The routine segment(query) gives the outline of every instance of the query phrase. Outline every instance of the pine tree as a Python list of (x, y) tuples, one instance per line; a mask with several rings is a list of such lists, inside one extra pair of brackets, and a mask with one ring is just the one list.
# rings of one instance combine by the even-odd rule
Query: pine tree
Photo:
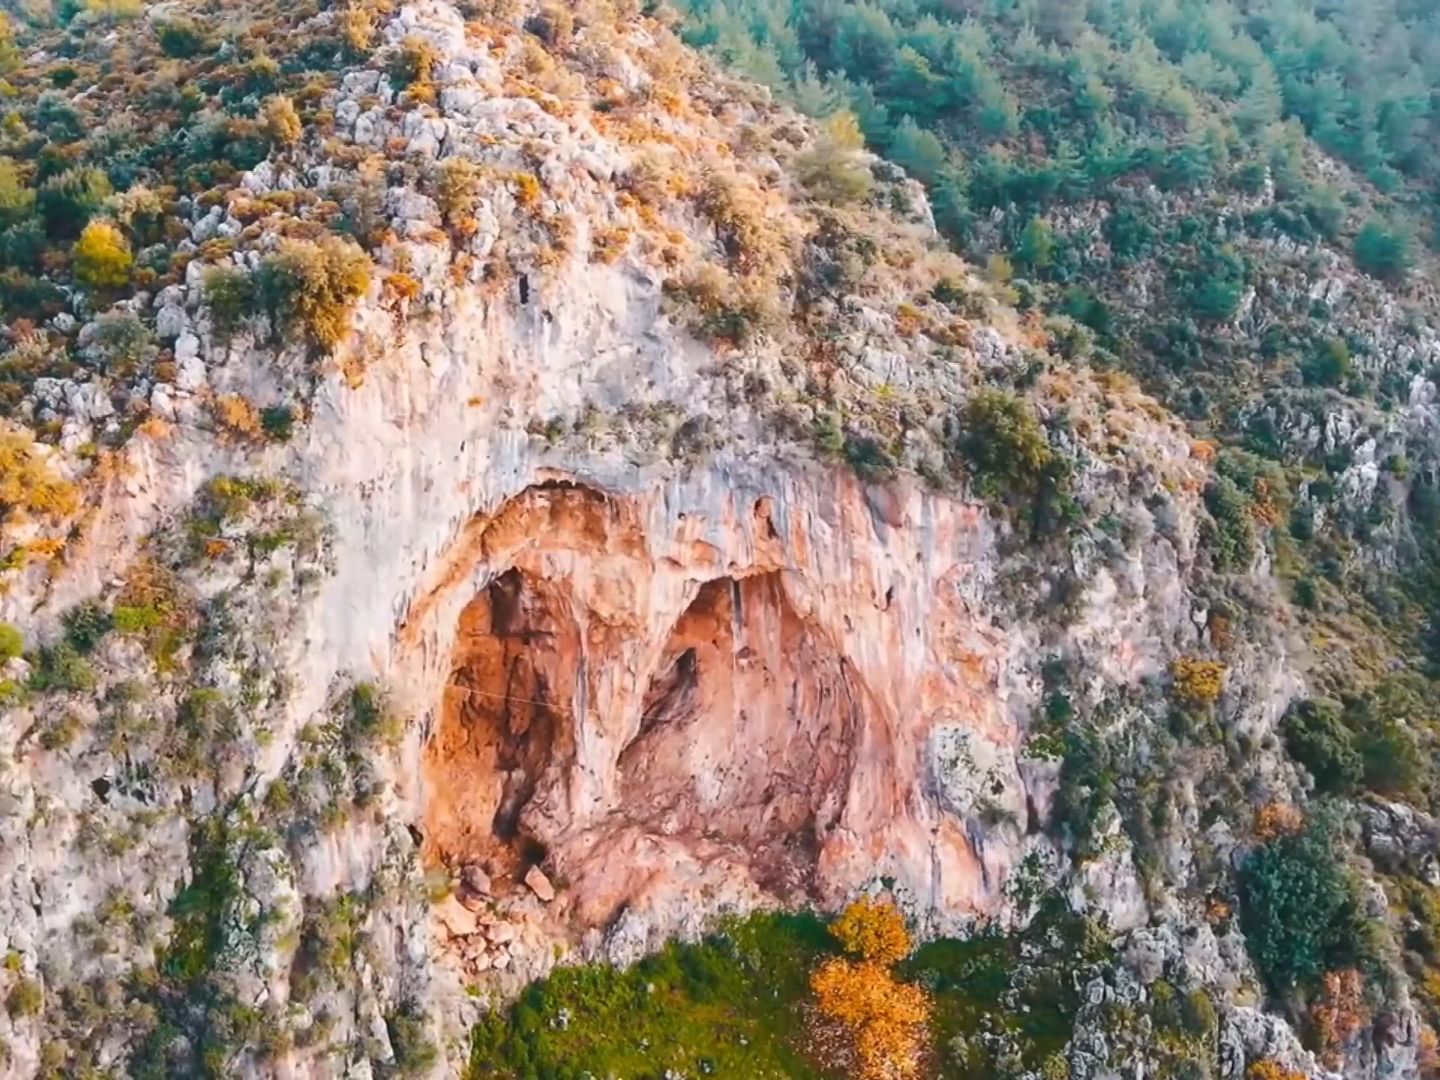
[(932, 184), (946, 164), (946, 153), (943, 145), (934, 134), (918, 126), (908, 115), (900, 121), (889, 144), (888, 155), (911, 174), (927, 184)]
[(834, 84), (822, 78), (814, 62), (807, 59), (799, 72), (790, 82), (790, 100), (797, 110), (812, 117), (822, 118), (837, 112), (844, 104), (844, 96)]

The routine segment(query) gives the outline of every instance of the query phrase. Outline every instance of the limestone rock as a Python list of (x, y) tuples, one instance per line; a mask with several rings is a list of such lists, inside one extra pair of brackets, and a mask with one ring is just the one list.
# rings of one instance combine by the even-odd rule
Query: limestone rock
[(525, 885), (545, 904), (555, 900), (556, 892), (551, 882), (538, 865), (533, 865), (527, 871), (524, 878)]
[(468, 910), (454, 895), (450, 895), (434, 906), (434, 916), (452, 937), (466, 937), (478, 932), (478, 922), (475, 913)]
[(490, 877), (480, 865), (475, 863), (469, 863), (462, 867), (460, 875), (460, 884), (463, 891), (477, 897), (488, 897), (492, 890), (492, 883)]

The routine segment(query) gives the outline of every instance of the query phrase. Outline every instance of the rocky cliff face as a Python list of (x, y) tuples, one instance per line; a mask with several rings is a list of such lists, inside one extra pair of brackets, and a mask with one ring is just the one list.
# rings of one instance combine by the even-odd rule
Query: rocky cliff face
[[(75, 636), (78, 609), (111, 613), (80, 675), (53, 651), (10, 661), (9, 675), (44, 687), (5, 710), (0, 943), (51, 1005), (0, 1019), (14, 1075), (67, 1060), (115, 1068), (141, 1051), (175, 1064), (213, 1048), (232, 1074), (366, 1075), (411, 1052), (409, 1019), (436, 1036), (453, 1068), (477, 1012), (566, 958), (630, 959), (727, 911), (840, 903), (884, 880), (927, 933), (1027, 917), (1017, 882), (1059, 883), (1116, 931), (1195, 924), (1194, 906), (1142, 885), (1112, 802), (1097, 811), (1105, 841), (1084, 855), (1048, 826), (1064, 777), (1039, 719), (1060, 663), (1075, 710), (1102, 710), (1140, 753), (1177, 659), (1220, 653), (1219, 716), (1247, 739), (1247, 782), (1281, 800), (1297, 783), (1271, 732), (1295, 688), (1263, 571), (1254, 581), (1253, 633), (1219, 640), (1212, 601), (1193, 584), (1209, 450), (1125, 382), (1042, 361), (1032, 329), (992, 300), (928, 232), (922, 196), (852, 149), (843, 152), (892, 194), (837, 218), (794, 179), (822, 135), (710, 74), (647, 18), (585, 19), (556, 60), (514, 21), (466, 21), (447, 3), (404, 5), (381, 27), (382, 47), (323, 93), (330, 134), (248, 170), (224, 201), (184, 206), (193, 260), (183, 281), (126, 301), (174, 351), (169, 378), (38, 380), (24, 409), (60, 429), (52, 462), (86, 489), (82, 515), (26, 524), (31, 539), (72, 530), (62, 559), (9, 570), (0, 612), (38, 646)], [(296, 221), (279, 209), (340, 188), (376, 219), (375, 271), (332, 357), (274, 342), (263, 316), (224, 331), (204, 282), (205, 258), (251, 273)], [(916, 479), (951, 453), (953, 414), (985, 383), (1029, 370), (1026, 392), (1070, 462), (1069, 495), (1093, 527), (1038, 541), (1028, 522), (966, 489)], [(1236, 844), (1200, 818), (1208, 765), (1175, 788), (1165, 880), (1189, 882)], [(796, 313), (754, 337), (701, 332), (709, 303), (693, 286), (706, 267)], [(809, 275), (847, 254), (821, 235), (841, 227), (892, 245), (799, 314)], [(225, 423), (216, 403), (239, 399), (257, 408), (295, 402), (302, 421), (290, 441), (261, 443)], [(844, 416), (847, 454), (884, 435), (895, 459), (868, 474), (817, 452), (807, 432)], [(486, 173), (459, 227), (430, 178), (448, 160), (476, 161)], [(431, 93), (396, 93), (382, 68), (425, 42)], [(1237, 1062), (1274, 1052), (1275, 1031), (1249, 1019), (1232, 1034)], [(1249, 977), (1232, 935), (1225, 958), (1190, 962), (1204, 982)], [(82, 450), (119, 422), (116, 401), (139, 430), (94, 466)], [(961, 319), (934, 297), (945, 280), (975, 295), (980, 312)], [(146, 605), (162, 612), (173, 641), (122, 621)], [(721, 188), (757, 199), (754, 218), (714, 206)], [(145, 991), (129, 979), (156, 947), (162, 962)], [(1147, 955), (1173, 967), (1180, 947), (1164, 933)], [(1414, 1020), (1387, 1060), (1404, 1076)], [(224, 1008), (180, 1002), (198, 984)], [(637, 197), (642, 180), (673, 195)]]

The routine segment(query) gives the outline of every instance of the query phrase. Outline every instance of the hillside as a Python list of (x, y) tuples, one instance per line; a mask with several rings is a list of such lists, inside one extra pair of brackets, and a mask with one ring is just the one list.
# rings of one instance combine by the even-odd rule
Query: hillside
[(1057, 343), (1095, 366), (1125, 370), (1229, 455), (1237, 482), (1268, 470), (1278, 511), (1291, 519), (1273, 540), (1278, 569), (1325, 636), (1356, 644), (1383, 635), (1383, 650), (1336, 661), (1329, 688), (1334, 694), (1371, 682), (1395, 657), (1426, 653), (1434, 586), (1435, 427), (1428, 387), (1436, 359), (1434, 82), (1440, 38), (1435, 12), (1416, 4), (1205, 3), (706, 3), (688, 2), (684, 35), (816, 116), (850, 109), (871, 145), (926, 182), (943, 232), (1027, 311), (1042, 313)]
[[(1336, 135), (1292, 129), (1306, 169), (1342, 169), (1355, 212), (1331, 235), (1281, 240), (1256, 215), (1289, 207), (1271, 164), (1250, 196), (1221, 184), (1263, 140), (1238, 113), (1256, 69), (1193, 95), (1191, 127), (1114, 105), (1129, 165), (1083, 190), (983, 195), (970, 101), (853, 77), (893, 71), (885, 40), (950, 72), (988, 24), (1000, 123), (984, 153), (1041, 172), (1065, 156), (1038, 136), (1036, 110), (1073, 129), (1053, 76), (1117, 29), (1051, 24), (1029, 75), (1027, 12), (857, 6), (648, 8), (625, 0), (252, 4), (88, 0), (8, 9), (0, 46), (7, 112), (0, 123), (0, 868), (0, 1071), (18, 1076), (1113, 1076), (1422, 1076), (1434, 1070), (1439, 948), (1434, 704), (1425, 645), (1434, 384), (1428, 381), (1425, 252), (1383, 280), (1353, 267), (1341, 241), (1362, 220), (1424, 216), (1426, 114), (1370, 143), (1351, 134), (1408, 83), (1375, 77)], [(1318, 288), (1326, 299), (1319, 381), (1297, 352), (1242, 380), (1229, 366)], [(1136, 160), (1171, 159), (1216, 116), (1232, 124), (1224, 170), (1164, 188)], [(1202, 348), (1189, 368), (1164, 367), (1153, 336), (1186, 319)], [(1107, 232), (1123, 211), (1146, 216), (1150, 246), (1122, 265)], [(1235, 309), (1178, 312), (1228, 276), (1240, 275)], [(905, 150), (930, 129), (943, 169)], [(1417, 363), (1402, 401), (1388, 370)], [(1123, 26), (1159, 25), (1143, 5)]]

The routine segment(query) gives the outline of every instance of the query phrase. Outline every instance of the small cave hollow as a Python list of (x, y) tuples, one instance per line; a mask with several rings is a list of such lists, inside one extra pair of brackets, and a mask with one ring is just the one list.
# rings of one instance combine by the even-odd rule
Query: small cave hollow
[(616, 812), (663, 831), (731, 843), (746, 852), (758, 881), (778, 889), (800, 886), (810, 877), (820, 844), (843, 810), (851, 770), (854, 733), (863, 721), (866, 700), (850, 668), (825, 635), (795, 611), (779, 573), (768, 573), (742, 578), (718, 578), (705, 583), (673, 628), (643, 698), (638, 731), (619, 757), (620, 805)]
[(424, 832), (428, 859), (452, 865), (479, 862), (495, 873), (521, 873), (537, 842), (525, 833), (523, 815), (548, 767), (570, 755), (574, 738), (572, 711), (580, 651), (578, 634), (564, 583), (539, 580), (513, 568), (495, 578), (462, 611), (436, 730), (426, 747), (424, 765), (428, 790)]

